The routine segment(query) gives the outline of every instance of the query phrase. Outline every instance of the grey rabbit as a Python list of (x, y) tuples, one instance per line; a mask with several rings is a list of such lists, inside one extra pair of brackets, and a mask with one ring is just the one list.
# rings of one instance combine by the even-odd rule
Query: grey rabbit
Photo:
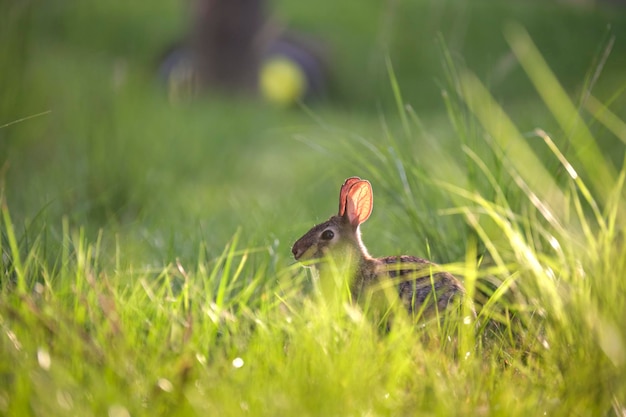
[(460, 281), (447, 272), (438, 270), (436, 265), (419, 257), (402, 255), (377, 258), (370, 256), (361, 239), (360, 227), (370, 216), (373, 206), (373, 190), (369, 182), (358, 177), (352, 177), (345, 180), (340, 190), (338, 214), (323, 223), (316, 225), (293, 244), (292, 252), (295, 259), (305, 264), (310, 264), (319, 270), (325, 267), (324, 258), (331, 255), (337, 262), (353, 262), (350, 266), (350, 291), (353, 299), (358, 300), (367, 291), (390, 282), (396, 285), (399, 298), (410, 313), (418, 313), (424, 316), (430, 316), (437, 311), (441, 312), (461, 299), (465, 291)]

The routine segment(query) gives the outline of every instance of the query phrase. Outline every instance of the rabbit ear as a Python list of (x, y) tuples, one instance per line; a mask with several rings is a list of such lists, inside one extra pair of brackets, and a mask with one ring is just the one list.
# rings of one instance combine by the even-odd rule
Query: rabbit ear
[(350, 222), (353, 227), (357, 227), (368, 219), (372, 211), (373, 205), (373, 193), (371, 185), (367, 180), (359, 180), (352, 184), (348, 192), (346, 200), (346, 213)]
[(359, 177), (351, 177), (346, 179), (340, 190), (339, 205), (339, 209), (338, 216), (344, 216), (346, 209), (347, 200), (348, 194), (352, 186), (357, 182), (362, 181)]

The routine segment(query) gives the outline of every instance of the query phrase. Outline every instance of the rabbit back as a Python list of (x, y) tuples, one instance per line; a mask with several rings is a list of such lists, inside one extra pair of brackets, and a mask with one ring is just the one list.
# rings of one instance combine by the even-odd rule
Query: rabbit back
[(418, 312), (422, 310), (426, 313), (434, 309), (436, 300), (437, 310), (444, 311), (450, 304), (463, 295), (464, 289), (461, 283), (450, 273), (443, 271), (431, 271), (438, 266), (429, 261), (415, 256), (403, 255), (377, 258), (379, 274), (387, 276), (395, 281), (400, 299), (410, 312)]

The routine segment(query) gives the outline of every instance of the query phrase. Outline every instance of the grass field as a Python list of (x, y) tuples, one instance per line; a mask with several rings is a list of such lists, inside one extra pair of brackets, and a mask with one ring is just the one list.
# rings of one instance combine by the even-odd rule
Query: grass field
[[(191, 102), (171, 103), (155, 75), (157, 56), (185, 32), (184, 2), (160, 0), (147, 5), (122, 2), (0, 1), (0, 416), (66, 416), (243, 415), (264, 416), (533, 415), (626, 416), (626, 207), (624, 158), (626, 138), (626, 10), (610, 6), (586, 7), (542, 1), (426, 1), (273, 3), (277, 18), (326, 41), (333, 64), (333, 85), (327, 100), (292, 109), (279, 109), (253, 99), (208, 95)], [(372, 255), (413, 254), (433, 259), (461, 278), (478, 309), (478, 321), (419, 326), (401, 319), (386, 333), (338, 289), (338, 298), (324, 296), (320, 284), (291, 259), (290, 245), (309, 228), (334, 213), (339, 185), (351, 174), (371, 180), (376, 200), (372, 217), (363, 227), (363, 237)]]

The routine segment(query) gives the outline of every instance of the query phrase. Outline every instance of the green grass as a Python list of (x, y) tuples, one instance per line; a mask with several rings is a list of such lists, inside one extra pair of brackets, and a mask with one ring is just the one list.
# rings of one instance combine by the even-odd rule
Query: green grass
[[(152, 75), (154, 60), (163, 46), (183, 32), (180, 4), (160, 0), (150, 9), (121, 2), (70, 4), (0, 2), (0, 271), (0, 415), (106, 415), (110, 416), (197, 415), (504, 415), (622, 416), (626, 411), (626, 286), (624, 126), (624, 10), (603, 8), (583, 10), (542, 2), (388, 2), (383, 4), (327, 1), (327, 9), (276, 1), (277, 14), (296, 26), (324, 37), (338, 52), (334, 96), (307, 109), (279, 110), (246, 99), (209, 96), (195, 102), (170, 104)], [(363, 238), (373, 255), (407, 253), (432, 258), (463, 279), (469, 295), (477, 300), (478, 318), (475, 326), (452, 320), (420, 327), (399, 318), (386, 333), (361, 309), (332, 296), (291, 258), (290, 245), (310, 227), (334, 213), (339, 184), (351, 174), (370, 179), (377, 199), (371, 219), (363, 226)], [(505, 66), (514, 57), (520, 65)]]

